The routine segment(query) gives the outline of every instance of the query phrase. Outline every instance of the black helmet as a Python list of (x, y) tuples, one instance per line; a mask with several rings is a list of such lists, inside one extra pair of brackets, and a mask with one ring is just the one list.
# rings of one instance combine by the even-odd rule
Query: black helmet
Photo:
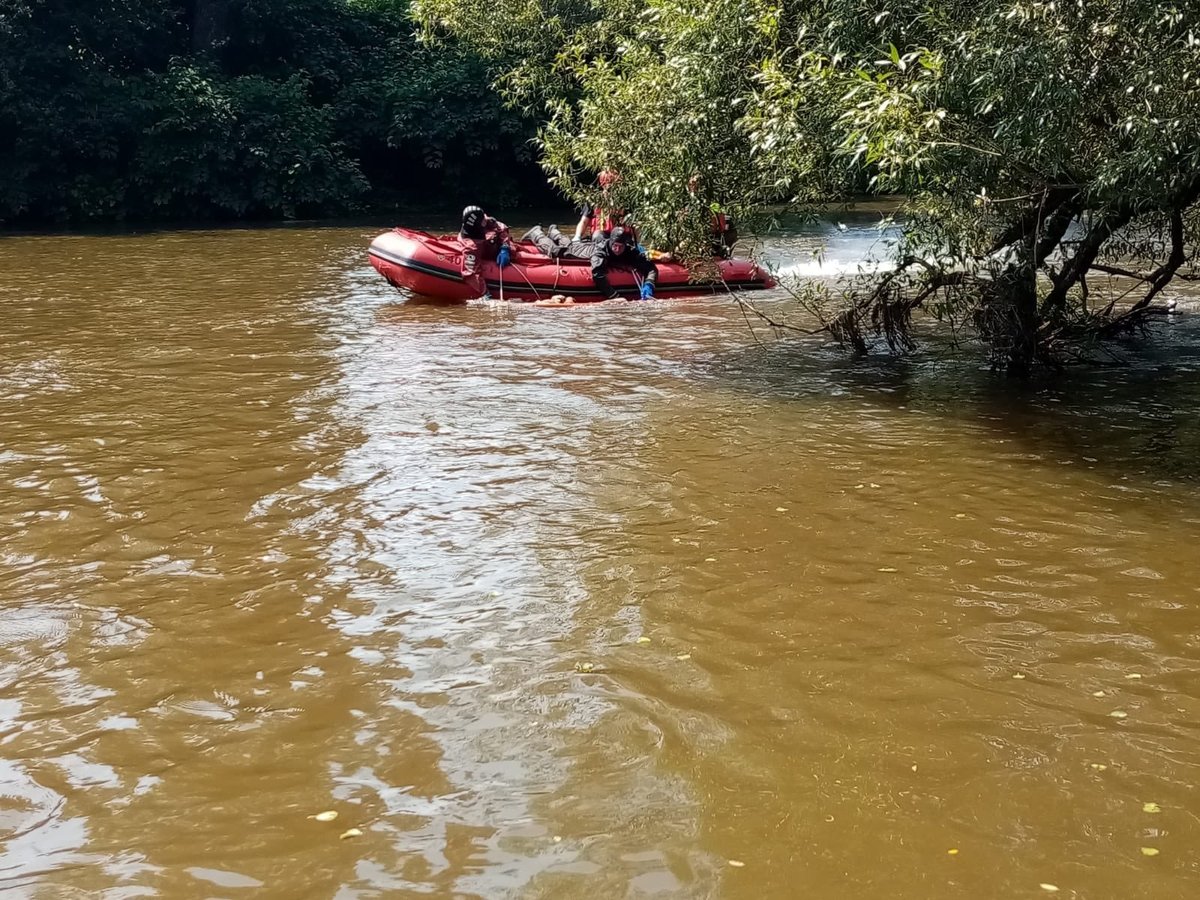
[(482, 237), (485, 214), (481, 207), (472, 205), (464, 208), (462, 215), (462, 221), (461, 232), (468, 237)]

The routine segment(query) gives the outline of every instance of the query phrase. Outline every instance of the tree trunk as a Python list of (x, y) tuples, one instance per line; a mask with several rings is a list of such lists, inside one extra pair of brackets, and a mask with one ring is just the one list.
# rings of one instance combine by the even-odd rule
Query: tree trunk
[(203, 54), (215, 52), (227, 37), (227, 21), (229, 0), (194, 0), (192, 7), (191, 47), (194, 53)]
[(1005, 368), (1011, 375), (1024, 376), (1030, 373), (1037, 358), (1039, 329), (1041, 322), (1038, 307), (1036, 270), (1032, 264), (1032, 247), (1027, 244), (1020, 248), (1020, 258), (1003, 271), (992, 281), (982, 286), (981, 302), (975, 313), (975, 323), (982, 339), (989, 348), (993, 365)]
[(1011, 374), (1022, 376), (1028, 375), (1032, 368), (1037, 354), (1038, 332), (1041, 320), (1038, 309), (1036, 279), (1036, 271), (1031, 266), (1027, 272), (1022, 272), (1020, 277), (1014, 283), (1011, 301), (1013, 306), (1015, 323), (1012, 347), (1009, 354), (1008, 369)]
[(1032, 370), (1036, 357), (1040, 319), (1037, 300), (1036, 271), (1026, 259), (999, 277), (994, 287), (994, 312), (998, 334), (993, 335), (993, 344), (998, 350), (1002, 349), (1004, 363), (1010, 375), (1025, 376)]

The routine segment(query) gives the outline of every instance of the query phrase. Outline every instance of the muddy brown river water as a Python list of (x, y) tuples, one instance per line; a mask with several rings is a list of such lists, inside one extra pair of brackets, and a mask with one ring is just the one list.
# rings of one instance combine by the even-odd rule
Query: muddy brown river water
[[(0, 896), (19, 898), (878, 898), (1197, 898), (1200, 889), (1200, 327), (1190, 314), (1175, 316), (1153, 344), (1128, 347), (1129, 366), (1017, 387), (964, 359), (929, 350), (909, 360), (853, 361), (819, 341), (754, 334), (726, 298), (562, 310), (409, 304), (369, 269), (364, 250), (376, 228), (337, 227), (0, 238)], [(828, 266), (865, 256), (875, 237), (857, 226), (830, 236)], [(767, 257), (801, 272), (819, 233), (768, 242)]]

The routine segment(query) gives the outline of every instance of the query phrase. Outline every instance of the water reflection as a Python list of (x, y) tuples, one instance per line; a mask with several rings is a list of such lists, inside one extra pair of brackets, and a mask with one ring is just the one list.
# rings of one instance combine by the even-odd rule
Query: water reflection
[[(1196, 636), (1195, 324), (1180, 316), (1156, 345), (1131, 348), (1132, 367), (1014, 390), (970, 362), (930, 351), (902, 361), (851, 361), (820, 342), (753, 340), (737, 310), (721, 300), (548, 311), (491, 304), (449, 308), (403, 303), (364, 263), (368, 229), (319, 228), (68, 239), (24, 238), (0, 242), (6, 351), (0, 363), (0, 559), (0, 887), (105, 896), (616, 896), (727, 897), (1023, 895), (1050, 881), (1081, 896), (1190, 897), (1198, 826)], [(850, 261), (878, 236), (849, 226), (828, 256)], [(781, 265), (798, 262), (821, 237), (801, 234), (772, 246)]]
[(1048, 374), (1026, 382), (996, 376), (968, 350), (949, 347), (935, 337), (925, 339), (918, 353), (906, 356), (850, 359), (838, 348), (822, 338), (796, 338), (737, 348), (711, 356), (697, 364), (698, 374), (716, 385), (762, 397), (808, 403), (827, 395), (855, 403), (870, 403), (889, 410), (929, 415), (982, 425), (1025, 445), (1032, 458), (1045, 454), (1061, 457), (1064, 462), (1104, 468), (1145, 480), (1163, 477), (1195, 480), (1199, 474), (1200, 429), (1190, 411), (1200, 399), (1200, 321), (1193, 313), (1181, 312), (1151, 330), (1149, 336), (1125, 342), (1120, 348), (1121, 365), (1074, 369), (1068, 376)]
[[(752, 399), (717, 421), (683, 421), (667, 404), (648, 413), (647, 431), (659, 437), (638, 459), (642, 494), (669, 493), (669, 505), (621, 510), (636, 545), (620, 562), (597, 565), (592, 596), (637, 595), (643, 645), (613, 623), (602, 641), (613, 712), (573, 750), (578, 774), (546, 808), (568, 828), (578, 802), (602, 813), (584, 877), (541, 881), (541, 897), (634, 892), (647, 868), (669, 894), (704, 896), (794, 896), (797, 884), (817, 895), (930, 896), (964, 889), (983, 895), (1029, 891), (1040, 881), (1085, 883), (1101, 877), (1121, 896), (1184, 896), (1191, 872), (1184, 861), (1147, 893), (1138, 842), (1173, 845), (1195, 825), (1190, 811), (1166, 828), (1139, 812), (1144, 798), (1172, 796), (1179, 809), (1193, 810), (1197, 697), (1182, 679), (1195, 657), (1194, 521), (1164, 513), (1162, 498), (1008, 451), (987, 425), (962, 426), (919, 409), (896, 410), (850, 396)], [(648, 845), (692, 852), (641, 856)], [(716, 482), (724, 503), (711, 503)]]

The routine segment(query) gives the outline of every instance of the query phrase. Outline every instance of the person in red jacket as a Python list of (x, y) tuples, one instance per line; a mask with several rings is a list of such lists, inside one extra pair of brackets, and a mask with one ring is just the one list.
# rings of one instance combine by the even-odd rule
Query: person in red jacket
[[(716, 211), (712, 213), (711, 226), (711, 239), (710, 243), (714, 256), (727, 257), (732, 254), (732, 250), (738, 239), (738, 233), (733, 218), (724, 212)], [(695, 203), (700, 199), (700, 193), (703, 183), (702, 176), (697, 172), (690, 177), (687, 185), (689, 194)]]
[(477, 270), (483, 261), (495, 260), (502, 269), (509, 264), (515, 249), (508, 227), (503, 223), (485, 213), (481, 207), (472, 205), (463, 210), (460, 231), (458, 236), (462, 249), (461, 273), (464, 279), (473, 284), (480, 295), (488, 293), (486, 283)]
[(503, 223), (490, 216), (479, 206), (468, 206), (463, 211), (461, 228), (458, 236), (464, 250), (464, 263), (467, 255), (473, 253), (478, 261), (495, 260), (502, 268), (508, 264), (515, 249), (508, 227)]
[(609, 206), (610, 191), (620, 180), (619, 174), (611, 168), (605, 168), (599, 175), (598, 179), (601, 189), (601, 205), (597, 206), (587, 203), (580, 207), (581, 217), (575, 233), (575, 240), (596, 240), (597, 232), (602, 237), (607, 237), (615, 227), (629, 227), (625, 209)]

